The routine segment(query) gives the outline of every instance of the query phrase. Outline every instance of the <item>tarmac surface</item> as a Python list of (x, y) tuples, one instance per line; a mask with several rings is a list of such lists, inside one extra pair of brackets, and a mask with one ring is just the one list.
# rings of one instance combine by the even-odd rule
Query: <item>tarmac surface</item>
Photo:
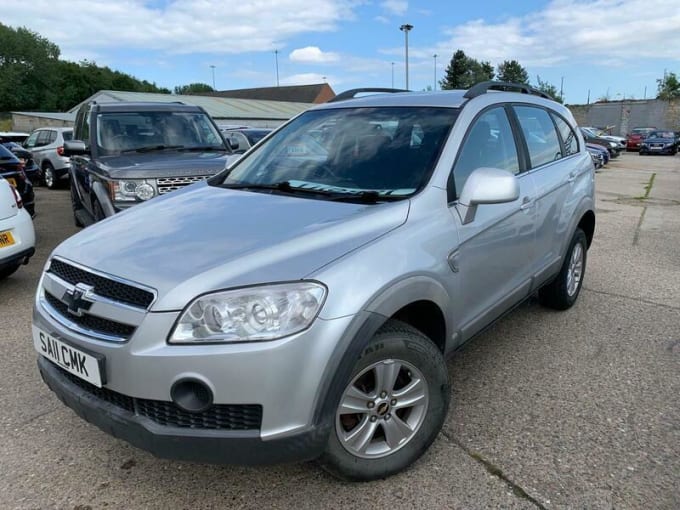
[(360, 484), (340, 483), (312, 463), (254, 468), (206, 465), (160, 460), (108, 435), (77, 417), (51, 393), (38, 376), (30, 330), (32, 301), (39, 275), (52, 247), (78, 230), (73, 226), (68, 190), (37, 189), (35, 226), (38, 238), (37, 253), (30, 263), (0, 285), (0, 508), (40, 509), (159, 508), (497, 508), (680, 509), (680, 157), (646, 157), (627, 152), (597, 174), (597, 222), (594, 242), (589, 252), (584, 287), (576, 305), (566, 312), (549, 311), (530, 300), (473, 341), (449, 361), (453, 403), (443, 431), (428, 452), (409, 470), (386, 480)]

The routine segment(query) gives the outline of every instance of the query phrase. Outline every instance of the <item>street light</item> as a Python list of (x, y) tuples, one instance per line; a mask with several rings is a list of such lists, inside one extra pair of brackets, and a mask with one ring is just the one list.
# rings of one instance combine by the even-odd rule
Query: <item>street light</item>
[(278, 49), (274, 50), (275, 56), (276, 76), (276, 84), (278, 88), (279, 86), (279, 77), (278, 58)]
[(215, 65), (210, 65), (209, 67), (211, 68), (212, 74), (212, 78), (213, 90), (216, 90), (215, 81)]
[(391, 62), (391, 87), (394, 88), (394, 67), (395, 63), (393, 62)]
[(409, 73), (408, 50), (408, 35), (409, 31), (413, 29), (413, 25), (408, 24), (404, 24), (400, 26), (400, 30), (404, 32), (405, 36), (405, 82), (405, 87), (408, 91), (409, 87)]
[(433, 55), (434, 63), (434, 75), (433, 90), (436, 91), (437, 77), (437, 73), (436, 60), (438, 55), (436, 53)]

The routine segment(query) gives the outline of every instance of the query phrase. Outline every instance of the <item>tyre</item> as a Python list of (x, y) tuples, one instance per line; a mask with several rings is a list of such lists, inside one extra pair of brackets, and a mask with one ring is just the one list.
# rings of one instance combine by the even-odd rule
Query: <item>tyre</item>
[(98, 200), (95, 199), (93, 205), (93, 209), (94, 221), (97, 222), (102, 220), (106, 218), (106, 217), (101, 206), (101, 205)]
[(0, 268), (0, 280), (2, 280), (8, 277), (18, 270), (19, 266), (20, 267), (20, 264), (9, 266), (2, 268)]
[(551, 282), (539, 290), (539, 300), (542, 305), (558, 310), (565, 310), (571, 307), (575, 302), (580, 292), (585, 274), (587, 254), (587, 241), (585, 233), (579, 228), (577, 228), (571, 241), (561, 269), (557, 277)]
[(44, 166), (43, 173), (43, 181), (48, 189), (52, 190), (57, 187), (57, 181), (54, 168), (48, 161)]
[(334, 423), (325, 452), (318, 461), (323, 468), (335, 476), (345, 480), (366, 481), (383, 478), (401, 471), (418, 459), (427, 449), (440, 431), (447, 413), (450, 398), (447, 366), (442, 354), (432, 341), (417, 330), (399, 321), (389, 321), (373, 337), (358, 360), (336, 408)]

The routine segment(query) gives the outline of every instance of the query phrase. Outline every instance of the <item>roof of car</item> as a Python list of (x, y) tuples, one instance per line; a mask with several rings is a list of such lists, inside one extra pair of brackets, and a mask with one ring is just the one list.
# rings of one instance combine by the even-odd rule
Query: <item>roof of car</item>
[(122, 112), (149, 111), (191, 111), (189, 112), (203, 111), (200, 107), (194, 105), (190, 105), (180, 102), (170, 102), (114, 102), (96, 103), (95, 106), (99, 111)]
[[(471, 100), (481, 96), (494, 98), (499, 102), (510, 102), (514, 101), (544, 104), (549, 98), (533, 94), (489, 89), (488, 91), (473, 91), (474, 87), (469, 90), (453, 90), (417, 92), (403, 91), (391, 93), (376, 93), (339, 101), (332, 101), (315, 107), (314, 109), (361, 107), (398, 107), (402, 106), (417, 107), (438, 107), (459, 108)], [(474, 92), (471, 96), (470, 92)]]
[(450, 107), (459, 107), (468, 100), (464, 98), (465, 90), (446, 90), (448, 91), (426, 92), (410, 92), (378, 93), (357, 97), (343, 101), (325, 103), (314, 108), (317, 109), (350, 107), (397, 106), (427, 106)]
[(73, 131), (73, 127), (54, 127), (46, 126), (44, 127), (36, 128), (35, 131), (48, 130), (52, 130), (62, 132), (66, 132)]

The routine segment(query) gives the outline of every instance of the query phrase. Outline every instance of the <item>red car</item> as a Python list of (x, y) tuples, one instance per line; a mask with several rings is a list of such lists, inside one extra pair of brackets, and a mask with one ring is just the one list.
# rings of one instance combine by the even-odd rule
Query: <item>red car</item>
[(627, 135), (626, 150), (629, 151), (639, 151), (641, 143), (652, 131), (657, 129), (654, 127), (636, 127)]

